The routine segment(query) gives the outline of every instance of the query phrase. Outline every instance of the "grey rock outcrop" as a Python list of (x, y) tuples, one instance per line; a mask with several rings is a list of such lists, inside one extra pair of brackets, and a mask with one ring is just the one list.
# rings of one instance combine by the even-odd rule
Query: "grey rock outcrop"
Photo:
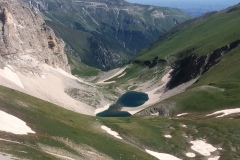
[(173, 114), (176, 107), (177, 106), (173, 103), (159, 103), (157, 104), (156, 104), (151, 107), (145, 109), (135, 114), (135, 115), (140, 116), (146, 115), (150, 115), (158, 113), (159, 116), (167, 117), (171, 117)]
[(25, 55), (28, 55), (36, 60), (41, 63), (45, 63), (49, 65), (54, 67), (58, 67), (70, 73), (67, 57), (64, 50), (65, 43), (60, 39), (56, 37), (52, 29), (46, 25), (40, 14), (36, 11), (32, 11), (29, 6), (20, 1), (16, 0), (0, 0), (0, 37), (0, 61), (5, 62), (11, 63), (12, 59), (20, 58)]
[(171, 74), (172, 78), (168, 84), (168, 88), (170, 89), (174, 88), (179, 85), (189, 81), (203, 74), (209, 70), (209, 69), (221, 61), (220, 60), (219, 58), (226, 54), (233, 49), (240, 45), (240, 40), (236, 40), (227, 45), (221, 47), (214, 50), (210, 53), (204, 56), (198, 57), (194, 54), (192, 54), (184, 59), (177, 62), (175, 63), (179, 65), (176, 67), (172, 67), (175, 69), (174, 70)]

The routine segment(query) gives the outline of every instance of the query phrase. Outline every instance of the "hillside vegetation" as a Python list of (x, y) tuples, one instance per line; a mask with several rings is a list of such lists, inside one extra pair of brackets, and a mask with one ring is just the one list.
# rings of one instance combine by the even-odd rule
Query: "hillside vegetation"
[[(231, 159), (236, 160), (240, 158), (239, 152), (240, 144), (238, 137), (240, 136), (239, 120), (215, 119), (200, 119), (197, 121), (194, 119), (168, 119), (155, 116), (120, 118), (108, 118), (92, 117), (72, 112), (52, 104), (8, 88), (0, 87), (0, 110), (13, 115), (25, 121), (37, 134), (23, 135), (16, 135), (4, 132), (0, 132), (0, 152), (11, 154), (22, 159), (26, 158), (35, 160), (40, 159), (60, 159), (52, 154), (62, 155), (74, 159), (94, 159), (97, 157), (104, 159), (156, 159), (143, 150), (148, 149), (158, 152), (171, 154), (178, 157), (186, 160), (191, 158), (186, 157), (186, 153), (191, 151), (190, 145), (190, 140), (201, 139), (205, 139), (215, 147), (221, 147), (223, 150), (217, 150), (213, 155), (220, 155), (223, 160)], [(118, 132), (123, 139), (121, 140), (110, 135), (101, 129), (101, 125), (105, 125)], [(197, 153), (196, 159), (202, 159), (205, 157)], [(164, 137), (167, 133), (173, 137), (171, 139)], [(4, 141), (1, 139), (9, 140), (11, 141)]]
[(172, 29), (155, 43), (149, 47), (143, 50), (140, 54), (135, 60), (144, 61), (151, 61), (157, 57), (166, 59), (170, 61), (170, 62), (180, 58), (183, 58), (189, 55), (194, 54), (199, 57), (208, 54), (214, 50), (237, 40), (239, 40), (240, 34), (239, 26), (240, 20), (239, 12), (240, 13), (239, 4), (222, 11), (218, 12), (207, 13), (201, 17), (191, 20), (189, 20)]
[(175, 113), (186, 112), (191, 112), (197, 114), (200, 112), (209, 112), (229, 108), (238, 108), (240, 104), (239, 98), (240, 74), (239, 63), (240, 55), (239, 57), (240, 49), (239, 43), (240, 35), (240, 31), (238, 26), (240, 25), (240, 4), (239, 4), (222, 11), (213, 13), (209, 13), (199, 18), (188, 21), (175, 28), (163, 37), (162, 37), (153, 45), (143, 51), (140, 56), (135, 59), (135, 61), (143, 63), (147, 61), (151, 62), (155, 58), (164, 59), (175, 69), (172, 73), (172, 79), (167, 86), (171, 89), (194, 78), (198, 78), (197, 82), (194, 84), (184, 92), (154, 105), (149, 108), (160, 108), (168, 104), (173, 104), (176, 110)]

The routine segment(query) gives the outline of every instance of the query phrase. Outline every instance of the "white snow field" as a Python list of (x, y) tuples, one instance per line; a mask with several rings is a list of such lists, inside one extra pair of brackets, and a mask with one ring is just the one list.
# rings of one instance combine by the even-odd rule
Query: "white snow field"
[(9, 65), (8, 64), (5, 68), (4, 66), (4, 69), (0, 69), (0, 76), (5, 79), (8, 80), (14, 84), (19, 87), (24, 88), (23, 84), (22, 83), (17, 74), (16, 74), (14, 69)]
[(191, 145), (192, 143), (191, 149), (199, 153), (204, 156), (210, 156), (211, 154), (211, 152), (213, 152), (217, 150), (218, 149), (214, 147), (210, 144), (206, 143), (206, 141), (200, 140), (196, 140), (194, 141), (190, 141)]
[(191, 152), (189, 152), (185, 154), (187, 155), (185, 156), (192, 158), (196, 157), (196, 154)]
[(104, 130), (109, 134), (119, 139), (122, 139), (117, 132), (116, 132), (112, 130), (110, 130), (112, 129), (106, 126), (101, 125), (103, 126), (100, 127)]
[(31, 128), (27, 126), (25, 122), (18, 118), (5, 112), (1, 111), (0, 112), (0, 130), (3, 131), (13, 133), (13, 134), (26, 135), (29, 133), (33, 133), (33, 134), (35, 133)]
[(189, 114), (187, 113), (182, 113), (175, 116), (179, 117)]
[(164, 153), (160, 153), (146, 149), (145, 150), (146, 152), (159, 159), (160, 160), (182, 160), (172, 155)]
[(170, 135), (164, 135), (165, 138), (172, 138), (172, 136)]
[(214, 156), (216, 157), (208, 158), (208, 160), (219, 160), (220, 156)]
[(209, 116), (211, 116), (220, 114), (222, 114), (216, 117), (217, 118), (218, 118), (226, 116), (231, 114), (240, 113), (240, 108), (237, 108), (233, 109), (228, 109), (217, 111), (211, 114), (206, 115)]

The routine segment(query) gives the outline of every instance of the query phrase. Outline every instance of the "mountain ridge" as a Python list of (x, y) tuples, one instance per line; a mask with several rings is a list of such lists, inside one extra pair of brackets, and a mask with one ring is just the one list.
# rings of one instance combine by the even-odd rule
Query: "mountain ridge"
[[(67, 2), (62, 0), (59, 1), (53, 0), (42, 1), (34, 0), (29, 5), (41, 11), (46, 17), (46, 23), (52, 27), (78, 55), (83, 62), (89, 65), (97, 67), (106, 70), (112, 67), (117, 67), (125, 62), (138, 51), (149, 44), (153, 42), (161, 35), (178, 23), (180, 23), (189, 18), (186, 14), (177, 9), (163, 8), (152, 6), (132, 4), (125, 1), (113, 1), (105, 0), (95, 2), (93, 1), (74, 1), (72, 0)], [(68, 35), (62, 31), (64, 30), (68, 30)]]

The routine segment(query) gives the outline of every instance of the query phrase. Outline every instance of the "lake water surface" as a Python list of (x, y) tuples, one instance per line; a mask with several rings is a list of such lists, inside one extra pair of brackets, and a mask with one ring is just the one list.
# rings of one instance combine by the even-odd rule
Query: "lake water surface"
[(121, 111), (121, 108), (124, 107), (137, 107), (143, 105), (149, 99), (147, 94), (142, 92), (130, 91), (124, 94), (117, 100), (116, 104), (111, 105), (108, 109), (104, 111), (97, 114), (96, 116), (105, 117), (127, 117), (132, 115), (130, 113), (125, 111)]

